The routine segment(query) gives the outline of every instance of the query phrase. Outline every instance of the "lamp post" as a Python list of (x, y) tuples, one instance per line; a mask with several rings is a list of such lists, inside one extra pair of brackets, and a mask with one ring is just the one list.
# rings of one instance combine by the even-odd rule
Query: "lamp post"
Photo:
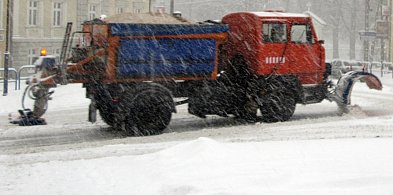
[[(370, 4), (370, 0), (365, 0), (365, 31), (368, 32), (369, 30), (369, 18)], [(369, 61), (369, 40), (365, 39), (364, 38), (363, 45), (363, 60), (365, 61)]]
[(5, 40), (6, 46), (5, 44), (4, 61), (4, 81), (3, 92), (3, 96), (7, 96), (8, 94), (8, 89), (9, 63), (9, 55), (10, 57), (9, 48), (9, 37), (10, 15), (10, 11), (12, 6), (10, 6), (10, 0), (7, 0), (7, 7), (6, 26), (6, 33)]
[[(393, 33), (392, 29), (393, 25), (392, 24), (392, 8), (393, 0), (389, 0), (391, 1), (388, 1), (389, 7), (389, 17), (388, 15), (389, 27), (388, 42), (389, 48), (388, 46), (389, 50), (388, 61), (392, 61), (393, 60), (392, 51), (393, 53), (392, 45), (393, 47), (392, 40), (393, 42), (392, 35), (392, 31)], [(393, 78), (393, 74), (392, 72), (392, 76)]]

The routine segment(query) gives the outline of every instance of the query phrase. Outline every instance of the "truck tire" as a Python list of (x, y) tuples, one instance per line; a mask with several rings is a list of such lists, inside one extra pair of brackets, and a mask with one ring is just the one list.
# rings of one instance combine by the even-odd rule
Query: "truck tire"
[(246, 62), (246, 61), (243, 56), (239, 55), (235, 55), (231, 61), (231, 62), (228, 68), (227, 73), (231, 79), (231, 82), (233, 82), (238, 85), (245, 86), (248, 78), (250, 77), (251, 73)]
[(115, 123), (115, 117), (113, 113), (111, 108), (105, 108), (105, 106), (99, 105), (97, 105), (98, 110), (102, 120), (107, 124), (110, 126), (113, 126)]
[(253, 100), (248, 98), (247, 99), (244, 103), (237, 111), (235, 114), (235, 116), (239, 118), (248, 122), (253, 123), (258, 121), (257, 112), (258, 108), (258, 104)]
[(235, 87), (237, 91), (241, 91), (236, 99), (240, 100), (238, 106), (236, 106), (236, 110), (234, 113), (235, 116), (248, 122), (257, 122), (257, 114), (258, 106), (252, 97), (248, 97), (248, 91), (250, 86), (250, 82), (252, 82), (252, 74), (245, 59), (242, 55), (236, 55), (231, 59), (231, 63), (230, 65), (226, 76), (228, 80), (226, 83)]
[(169, 124), (171, 120), (173, 109), (174, 102), (171, 96), (155, 88), (151, 88), (138, 93), (136, 96), (132, 98), (131, 104), (129, 108), (129, 112), (126, 118), (125, 125), (125, 129), (129, 135), (138, 136), (144, 136), (160, 134)]
[(115, 120), (114, 110), (111, 104), (112, 104), (112, 102), (111, 97), (109, 91), (104, 87), (106, 86), (100, 86), (96, 88), (95, 89), (96, 93), (95, 96), (96, 106), (98, 110), (102, 120), (108, 125), (113, 127), (114, 123), (115, 125)]
[(269, 82), (267, 86), (267, 90), (263, 92), (265, 94), (261, 94), (259, 98), (262, 103), (260, 105), (260, 109), (262, 117), (261, 120), (269, 123), (286, 121), (290, 119), (294, 113), (296, 106), (296, 102), (295, 93), (294, 95), (290, 88), (289, 90), (284, 83), (277, 80), (274, 80)]

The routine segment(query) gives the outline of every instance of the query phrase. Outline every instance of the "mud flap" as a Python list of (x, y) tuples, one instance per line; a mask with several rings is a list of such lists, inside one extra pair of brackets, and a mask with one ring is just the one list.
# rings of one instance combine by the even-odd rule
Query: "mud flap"
[(88, 119), (89, 122), (94, 123), (96, 122), (97, 118), (97, 110), (96, 103), (93, 98), (89, 106)]
[(360, 80), (360, 81), (365, 82), (370, 89), (382, 90), (382, 84), (378, 78), (374, 75), (366, 72), (351, 71), (341, 76), (336, 85), (336, 87), (333, 94), (329, 97), (330, 100), (335, 101), (338, 105), (344, 112), (348, 112), (347, 108), (348, 107), (346, 106), (351, 104), (351, 95), (353, 87), (356, 82)]

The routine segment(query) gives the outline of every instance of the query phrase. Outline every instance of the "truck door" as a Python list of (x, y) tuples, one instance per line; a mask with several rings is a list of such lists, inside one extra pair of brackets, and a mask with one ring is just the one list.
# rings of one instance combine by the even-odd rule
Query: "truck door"
[[(288, 39), (287, 32), (287, 25), (286, 21), (263, 21), (262, 28), (262, 47), (260, 54), (260, 58), (262, 62), (264, 62), (266, 68), (259, 71), (264, 71), (263, 74), (269, 74), (275, 71), (279, 74), (287, 74), (287, 65), (286, 54)], [(272, 70), (276, 68), (278, 70)]]
[(323, 78), (324, 65), (321, 60), (324, 56), (322, 54), (322, 46), (317, 41), (315, 33), (312, 28), (311, 24), (307, 23), (293, 23), (291, 27), (290, 34), (290, 42), (288, 46), (288, 53), (289, 68), (292, 73), (299, 76), (301, 84), (317, 84), (321, 82)]

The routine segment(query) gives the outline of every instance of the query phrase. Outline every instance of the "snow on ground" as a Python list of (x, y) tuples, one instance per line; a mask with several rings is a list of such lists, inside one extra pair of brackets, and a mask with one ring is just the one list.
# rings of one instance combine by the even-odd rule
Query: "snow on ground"
[[(89, 100), (84, 96), (85, 90), (81, 84), (74, 84), (68, 85), (60, 86), (51, 90), (55, 92), (51, 97), (55, 100), (54, 101), (50, 101), (49, 110), (67, 110), (79, 108), (84, 108), (89, 105)], [(0, 115), (9, 114), (9, 113), (16, 114), (17, 109), (22, 109), (22, 96), (24, 91), (25, 85), (22, 85), (21, 90), (15, 91), (13, 87), (14, 82), (10, 84), (7, 97), (0, 96)], [(33, 101), (27, 98), (26, 98), (25, 102), (25, 106), (32, 109)], [(0, 91), (2, 96), (3, 85), (1, 82), (1, 89)]]
[[(5, 194), (179, 194), (326, 194), (392, 194), (393, 174), (393, 139), (358, 139), (295, 141), (278, 141), (235, 143), (221, 143), (208, 138), (200, 138), (156, 152), (142, 155), (130, 155), (92, 159), (84, 159), (68, 161), (51, 161), (39, 163), (0, 166), (0, 190)], [(65, 151), (58, 155), (72, 155), (78, 151)], [(117, 146), (110, 146), (112, 153), (116, 151)], [(90, 151), (94, 152), (104, 149), (99, 148)], [(44, 158), (48, 155), (44, 153), (39, 155)]]
[(20, 127), (7, 124), (8, 113), (14, 113), (19, 106), (21, 92), (10, 91), (9, 96), (0, 98), (0, 194), (204, 194), (393, 194), (393, 79), (390, 73), (381, 78), (384, 85), (383, 91), (368, 90), (364, 83), (357, 83), (354, 87), (351, 113), (338, 117), (336, 105), (329, 102), (306, 106), (298, 105), (294, 117), (288, 122), (268, 124), (241, 124), (230, 118), (209, 117), (208, 119), (199, 119), (187, 114), (184, 107), (179, 107), (179, 114), (174, 115), (171, 125), (162, 135), (146, 137), (129, 138), (115, 135), (101, 122), (90, 124), (85, 122), (88, 102), (80, 85), (69, 85), (59, 87), (50, 103), (47, 115), (48, 126)]

